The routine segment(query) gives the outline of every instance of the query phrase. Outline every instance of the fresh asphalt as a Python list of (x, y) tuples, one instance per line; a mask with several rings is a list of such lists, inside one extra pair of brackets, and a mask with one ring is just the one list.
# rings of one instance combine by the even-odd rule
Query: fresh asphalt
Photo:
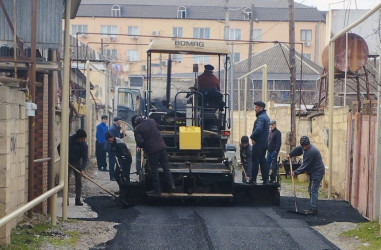
[[(348, 203), (341, 201), (322, 201), (318, 216), (308, 216), (289, 213), (287, 209), (293, 209), (293, 199), (289, 197), (281, 197), (281, 206), (262, 206), (233, 204), (229, 205), (216, 203), (188, 202), (184, 203), (178, 202), (174, 203), (153, 201), (149, 204), (138, 205), (124, 210), (113, 198), (103, 196), (90, 197), (85, 200), (99, 216), (95, 220), (115, 222), (119, 223), (115, 238), (102, 245), (98, 245), (93, 249), (339, 249), (313, 229), (309, 225), (320, 225), (329, 223), (333, 221), (351, 221), (356, 222), (365, 221)], [(308, 199), (301, 199), (300, 204), (307, 204)]]

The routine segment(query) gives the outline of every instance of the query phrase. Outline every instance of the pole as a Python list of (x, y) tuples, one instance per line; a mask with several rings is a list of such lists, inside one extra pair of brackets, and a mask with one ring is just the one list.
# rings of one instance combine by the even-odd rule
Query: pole
[(67, 209), (68, 189), (68, 156), (69, 122), (69, 95), (70, 73), (70, 20), (71, 0), (66, 0), (65, 13), (65, 22), (64, 45), (64, 81), (62, 87), (62, 103), (61, 126), (61, 148), (60, 157), (61, 155), (60, 167), (64, 172), (64, 177), (63, 202), (62, 217), (64, 221), (67, 220)]
[(345, 60), (345, 68), (344, 85), (344, 101), (343, 103), (345, 107), (346, 105), (346, 97), (347, 81), (347, 76), (348, 60), (348, 32), (346, 32), (346, 42), (345, 46), (346, 44)]
[(291, 88), (290, 92), (291, 112), (291, 129), (290, 136), (289, 140), (290, 148), (294, 148), (296, 145), (296, 124), (295, 119), (296, 115), (295, 106), (295, 89), (296, 77), (295, 54), (295, 25), (294, 4), (294, 0), (289, 0), (289, 30), (290, 52), (289, 57), (290, 61), (290, 71), (291, 75), (290, 78)]
[[(244, 133), (245, 135), (248, 134), (247, 127), (247, 103), (248, 87), (248, 77), (245, 77), (244, 95)], [(239, 139), (240, 141), (240, 138)]]
[(329, 53), (329, 72), (328, 70), (329, 78), (329, 92), (328, 96), (329, 100), (329, 155), (329, 173), (328, 194), (328, 199), (331, 199), (332, 189), (332, 176), (333, 170), (332, 172), (333, 164), (333, 116), (334, 94), (334, 64), (335, 42), (336, 41), (332, 41), (330, 42)]
[(267, 88), (268, 90), (267, 75), (267, 64), (265, 64), (263, 68), (262, 81), (263, 82), (262, 87), (262, 101), (266, 103), (267, 103), (268, 97), (268, 92)]
[[(231, 57), (231, 75), (230, 73), (231, 81), (231, 94), (230, 92), (231, 98), (231, 120), (232, 118), (231, 124), (231, 128), (233, 128), (234, 122), (233, 112), (234, 108), (234, 57)], [(234, 143), (234, 129), (231, 129), (231, 143)], [(232, 42), (232, 54), (230, 55), (234, 55), (234, 45)], [(239, 125), (239, 120), (238, 123)]]
[(250, 27), (250, 32), (249, 43), (248, 60), (248, 72), (252, 71), (251, 70), (252, 64), (252, 50), (253, 32), (254, 14), (254, 4), (251, 5), (251, 10)]
[[(106, 93), (105, 98), (105, 113), (108, 117), (109, 115), (109, 93), (110, 77), (110, 73), (107, 69), (106, 73), (107, 71), (105, 78), (106, 76), (105, 93)], [(109, 121), (111, 121), (111, 119), (109, 116)]]
[(229, 0), (225, 0), (225, 8), (224, 6), (225, 14), (225, 23), (224, 34), (224, 38), (225, 40), (229, 40), (229, 27), (230, 29), (229, 24)]
[[(48, 119), (48, 148), (49, 152), (48, 154), (51, 159), (48, 163), (48, 190), (52, 189), (54, 186), (54, 172), (55, 167), (54, 156), (56, 151), (55, 146), (55, 121), (56, 99), (56, 77), (57, 73), (54, 71), (49, 72), (48, 85)], [(49, 210), (51, 217), (52, 225), (56, 225), (56, 206), (57, 194), (55, 194), (48, 200), (50, 201), (49, 206)], [(57, 50), (49, 50), (49, 61), (57, 62)]]
[[(377, 112), (377, 121), (376, 152), (375, 176), (374, 187), (375, 192), (374, 193), (374, 213), (373, 213), (376, 219), (378, 218), (379, 223), (381, 224), (381, 99), (380, 101), (381, 95), (381, 89), (380, 85), (378, 85), (378, 96), (377, 101), (378, 99)], [(379, 63), (378, 73), (378, 77), (377, 79), (378, 83), (380, 83), (381, 79), (381, 64)], [(380, 51), (379, 58), (381, 58), (381, 42), (380, 45)]]
[(85, 129), (88, 135), (89, 140), (88, 141), (88, 146), (91, 152), (92, 145), (91, 124), (92, 109), (90, 95), (91, 97), (90, 88), (90, 63), (88, 60), (86, 63), (86, 86), (85, 84), (86, 94), (85, 100), (86, 106), (85, 126)]

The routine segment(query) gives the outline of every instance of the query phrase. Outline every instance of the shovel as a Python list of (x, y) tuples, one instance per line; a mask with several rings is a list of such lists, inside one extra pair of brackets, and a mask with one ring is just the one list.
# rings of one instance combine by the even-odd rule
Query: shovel
[(293, 192), (295, 207), (295, 211), (293, 210), (287, 210), (290, 212), (300, 214), (304, 214), (304, 212), (298, 210), (297, 201), (295, 185), (294, 177), (292, 173), (293, 173), (293, 167), (291, 157), (289, 160), (291, 175), (291, 176), (293, 187)]

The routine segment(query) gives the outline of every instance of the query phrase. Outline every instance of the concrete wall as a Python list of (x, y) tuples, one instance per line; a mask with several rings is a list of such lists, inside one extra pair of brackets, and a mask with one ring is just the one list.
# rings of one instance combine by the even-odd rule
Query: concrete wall
[[(347, 129), (347, 121), (348, 107), (336, 107), (334, 111), (333, 166), (333, 177), (332, 190), (343, 198), (345, 193), (345, 183), (346, 171), (345, 167), (346, 159)], [(329, 117), (328, 109), (325, 109), (322, 115), (316, 116), (312, 118), (306, 117), (297, 118), (296, 121), (297, 143), (302, 135), (308, 135), (311, 141), (320, 151), (322, 155), (323, 161), (326, 166), (326, 171), (324, 184), (328, 185), (329, 176), (328, 163), (328, 140), (329, 134), (328, 115)], [(282, 144), (280, 156), (284, 160), (290, 149), (286, 142), (287, 134), (291, 128), (290, 119), (291, 111), (289, 105), (277, 105), (273, 103), (267, 103), (267, 112), (271, 120), (276, 120), (278, 129), (282, 132)], [(245, 134), (250, 136), (255, 119), (255, 111), (247, 111), (247, 131), (244, 133), (244, 114), (242, 110), (241, 115), (241, 119), (239, 119), (238, 112), (234, 112), (234, 121), (233, 126), (234, 142), (238, 147), (239, 139), (239, 132), (238, 128), (241, 127), (241, 136)]]
[[(15, 88), (11, 88), (4, 86), (0, 86), (0, 218), (15, 210), (26, 202), (28, 196), (27, 189), (28, 185), (27, 178), (27, 159), (28, 146), (27, 142), (28, 134), (28, 123), (25, 114), (25, 94)], [(10, 233), (12, 228), (16, 226), (17, 220), (13, 221), (0, 229), (0, 244), (8, 244), (10, 241)]]

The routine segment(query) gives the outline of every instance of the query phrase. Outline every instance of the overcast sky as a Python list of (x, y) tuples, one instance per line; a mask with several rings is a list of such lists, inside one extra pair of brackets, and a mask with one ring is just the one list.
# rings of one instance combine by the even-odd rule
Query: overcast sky
[(345, 1), (345, 6), (342, 0), (295, 0), (295, 3), (300, 2), (298, 3), (303, 3), (304, 5), (317, 7), (320, 10), (338, 9), (342, 9), (346, 8), (349, 4), (351, 9), (356, 9), (356, 4), (358, 9), (370, 9), (376, 6), (377, 4), (381, 2), (381, 0), (349, 0)]

